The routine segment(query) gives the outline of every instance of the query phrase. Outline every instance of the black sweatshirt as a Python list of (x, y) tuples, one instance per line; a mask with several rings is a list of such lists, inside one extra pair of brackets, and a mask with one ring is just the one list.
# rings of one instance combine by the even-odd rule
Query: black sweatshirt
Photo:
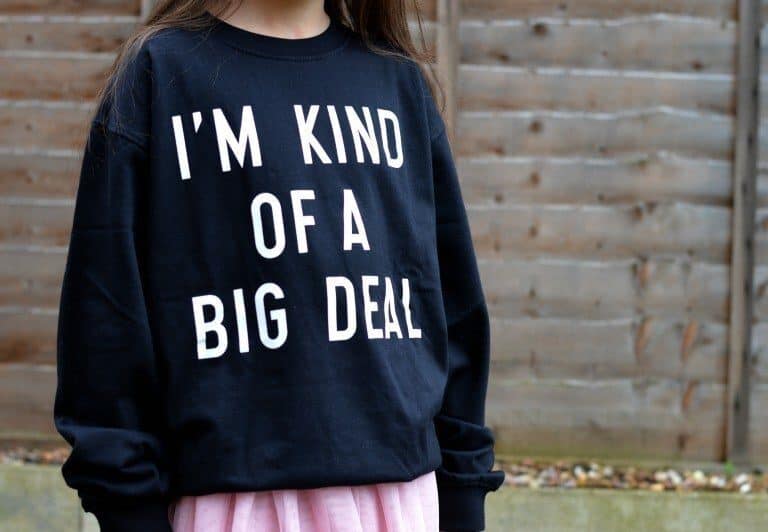
[(59, 318), (56, 426), (74, 449), (62, 473), (106, 531), (168, 531), (167, 505), (174, 497), (210, 493), (367, 484), (409, 480), (437, 469), (441, 530), (482, 530), (484, 494), (499, 487), (504, 474), (493, 470), (493, 437), (483, 420), (489, 361), (489, 322), (446, 130), (421, 72), (413, 61), (368, 50), (356, 35), (335, 23), (317, 37), (289, 40), (257, 35), (212, 19), (206, 30), (165, 30), (148, 40), (117, 83), (115, 96), (102, 103), (93, 122), (81, 172)]

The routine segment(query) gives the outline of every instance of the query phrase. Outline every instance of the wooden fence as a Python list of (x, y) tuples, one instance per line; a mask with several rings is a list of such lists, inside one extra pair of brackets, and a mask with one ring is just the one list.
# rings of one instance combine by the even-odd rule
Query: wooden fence
[[(427, 41), (437, 50), (437, 69), (447, 91), (447, 110), (492, 317), (494, 346), (488, 412), (500, 453), (768, 462), (768, 135), (755, 133), (759, 119), (755, 71), (768, 57), (753, 45), (760, 27), (757, 0), (423, 0)], [(6, 440), (52, 437), (50, 410), (55, 377), (55, 321), (84, 126), (115, 47), (138, 23), (142, 4), (137, 0), (0, 0), (0, 397), (0, 430)]]

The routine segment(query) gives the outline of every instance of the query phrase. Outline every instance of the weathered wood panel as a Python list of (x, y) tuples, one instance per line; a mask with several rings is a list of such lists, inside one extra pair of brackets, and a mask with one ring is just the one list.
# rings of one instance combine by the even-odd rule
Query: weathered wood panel
[(752, 339), (753, 373), (753, 383), (762, 382), (768, 384), (768, 322), (762, 321), (753, 324)]
[(56, 249), (46, 250), (0, 247), (0, 307), (11, 308), (43, 308), (48, 310), (57, 309), (66, 258), (65, 249)]
[(49, 14), (53, 13), (68, 14), (83, 14), (138, 15), (139, 7), (139, 2), (134, 0), (10, 0), (0, 0), (0, 14), (23, 14), (40, 13)]
[[(730, 160), (732, 153), (732, 121), (724, 117), (661, 108), (613, 113), (595, 113), (550, 111), (466, 112), (461, 114), (456, 148), (459, 154), (465, 156), (513, 156), (528, 155), (601, 157), (667, 151), (691, 157)], [(767, 144), (768, 140), (760, 139)]]
[(56, 370), (54, 366), (39, 366), (8, 364), (0, 364), (0, 427), (6, 437), (10, 433), (19, 435), (50, 434), (54, 433), (52, 413), (56, 382)]
[(39, 18), (35, 17), (0, 17), (0, 50), (35, 51), (44, 51), (51, 50), (59, 52), (71, 51), (82, 52), (110, 52), (116, 50), (124, 40), (128, 38), (137, 26), (139, 20), (135, 17), (80, 17), (64, 16)]
[(467, 63), (524, 66), (558, 66), (567, 65), (572, 68), (587, 68), (720, 73), (733, 74), (734, 68), (735, 24), (716, 20), (682, 17), (651, 16), (614, 20), (507, 20), (487, 22), (464, 22), (461, 27), (462, 62)]
[(89, 119), (93, 111), (93, 105), (65, 102), (15, 101), (0, 101), (0, 145), (18, 148), (67, 149), (80, 150), (84, 148)]
[(76, 191), (80, 166), (80, 155), (72, 152), (49, 152), (36, 150), (28, 151), (16, 151), (5, 149), (0, 149), (0, 196), (12, 196), (34, 198), (56, 198), (60, 199), (73, 198)]
[(557, 17), (570, 18), (593, 18), (608, 19), (622, 17), (663, 13), (720, 19), (735, 19), (735, 3), (731, 0), (675, 0), (671, 1), (655, 0), (623, 0), (619, 2), (615, 0), (464, 0), (462, 5), (465, 16), (469, 18), (488, 18), (492, 19), (505, 18)]
[(71, 201), (46, 201), (42, 202), (32, 201), (24, 201), (2, 200), (0, 204), (0, 244), (5, 245), (30, 246), (64, 246), (68, 244), (74, 209)]
[(753, 383), (752, 387), (750, 411), (750, 450), (753, 456), (761, 463), (765, 463), (768, 452), (768, 383), (762, 382), (758, 383)]
[(57, 316), (55, 312), (31, 311), (17, 311), (3, 308), (0, 312), (0, 363), (43, 364), (56, 365), (56, 336)]
[(638, 380), (616, 379), (593, 382), (549, 379), (537, 380), (507, 378), (497, 373), (491, 376), (487, 414), (487, 420), (497, 435), (497, 452), (526, 455), (595, 456), (633, 459), (664, 456), (670, 458), (707, 460), (716, 455), (721, 443), (723, 385), (693, 381), (642, 379)]
[(530, 68), (489, 65), (465, 65), (460, 68), (459, 87), (459, 99), (462, 109), (469, 111), (500, 110), (524, 110), (529, 109), (567, 111), (617, 112), (622, 110), (665, 106), (681, 109), (731, 115), (733, 111), (733, 77), (729, 74), (702, 74), (584, 69), (565, 67)]
[[(753, 283), (754, 295), (753, 301), (754, 305), (754, 317), (759, 320), (764, 321), (768, 321), (768, 263), (763, 261), (756, 263)], [(765, 253), (765, 246), (761, 244), (757, 249), (760, 255)]]
[[(472, 206), (501, 206), (511, 204), (542, 203), (609, 204), (666, 201), (727, 206), (730, 200), (731, 186), (731, 167), (729, 162), (678, 157), (661, 153), (657, 156), (641, 156), (616, 159), (604, 158), (580, 158), (522, 157), (500, 158), (491, 157), (463, 158), (458, 161), (464, 199)], [(768, 202), (768, 179), (761, 191), (762, 202)]]
[[(672, 1), (650, 0), (623, 0), (619, 3), (615, 0), (462, 0), (461, 5), (463, 17), (467, 19), (484, 19), (517, 18), (521, 19), (547, 17), (574, 18), (614, 18), (662, 13), (700, 17), (708, 17), (720, 20), (734, 19), (736, 12), (735, 3), (731, 0), (676, 0)], [(424, 16), (434, 18), (436, 0), (418, 0)]]
[(727, 329), (723, 323), (702, 322), (695, 319), (684, 322), (673, 321), (654, 318), (597, 320), (559, 319), (518, 319), (492, 319), (493, 372), (499, 371), (516, 378), (574, 378), (590, 380), (621, 378), (660, 377), (722, 382), (725, 372), (726, 338)]
[(114, 59), (111, 54), (62, 54), (11, 52), (0, 52), (0, 70), (4, 74), (0, 79), (0, 99), (26, 99), (83, 101), (95, 99), (105, 81), (109, 69)]
[(644, 256), (676, 256), (685, 255), (712, 262), (726, 262), (728, 255), (730, 210), (726, 208), (700, 205), (641, 203), (627, 206), (511, 205), (492, 207), (470, 207), (469, 212), (475, 245), (480, 256), (487, 258), (505, 258), (538, 256), (559, 257), (584, 257), (592, 260)]
[(480, 269), (490, 314), (497, 318), (564, 318), (588, 320), (628, 319), (643, 316), (673, 320), (723, 321), (727, 319), (728, 273), (727, 267), (686, 261), (635, 261), (595, 262), (560, 260), (507, 260), (501, 261), (481, 261)]

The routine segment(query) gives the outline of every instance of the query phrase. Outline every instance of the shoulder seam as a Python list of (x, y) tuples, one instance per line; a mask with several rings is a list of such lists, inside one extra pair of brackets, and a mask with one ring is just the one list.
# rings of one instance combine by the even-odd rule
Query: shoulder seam
[(104, 123), (102, 120), (94, 120), (93, 124), (102, 127), (107, 132), (113, 135), (121, 138), (135, 145), (146, 152), (147, 149), (146, 142), (140, 139), (139, 136), (127, 131), (121, 131)]

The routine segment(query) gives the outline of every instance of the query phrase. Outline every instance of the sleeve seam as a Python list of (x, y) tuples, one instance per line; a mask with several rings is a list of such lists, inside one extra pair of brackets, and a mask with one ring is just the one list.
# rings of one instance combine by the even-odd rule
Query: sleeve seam
[(146, 143), (142, 140), (138, 138), (138, 134), (135, 135), (126, 131), (121, 131), (106, 124), (100, 120), (95, 120), (94, 123), (104, 129), (104, 131), (133, 144), (137, 147), (146, 152), (147, 148)]

